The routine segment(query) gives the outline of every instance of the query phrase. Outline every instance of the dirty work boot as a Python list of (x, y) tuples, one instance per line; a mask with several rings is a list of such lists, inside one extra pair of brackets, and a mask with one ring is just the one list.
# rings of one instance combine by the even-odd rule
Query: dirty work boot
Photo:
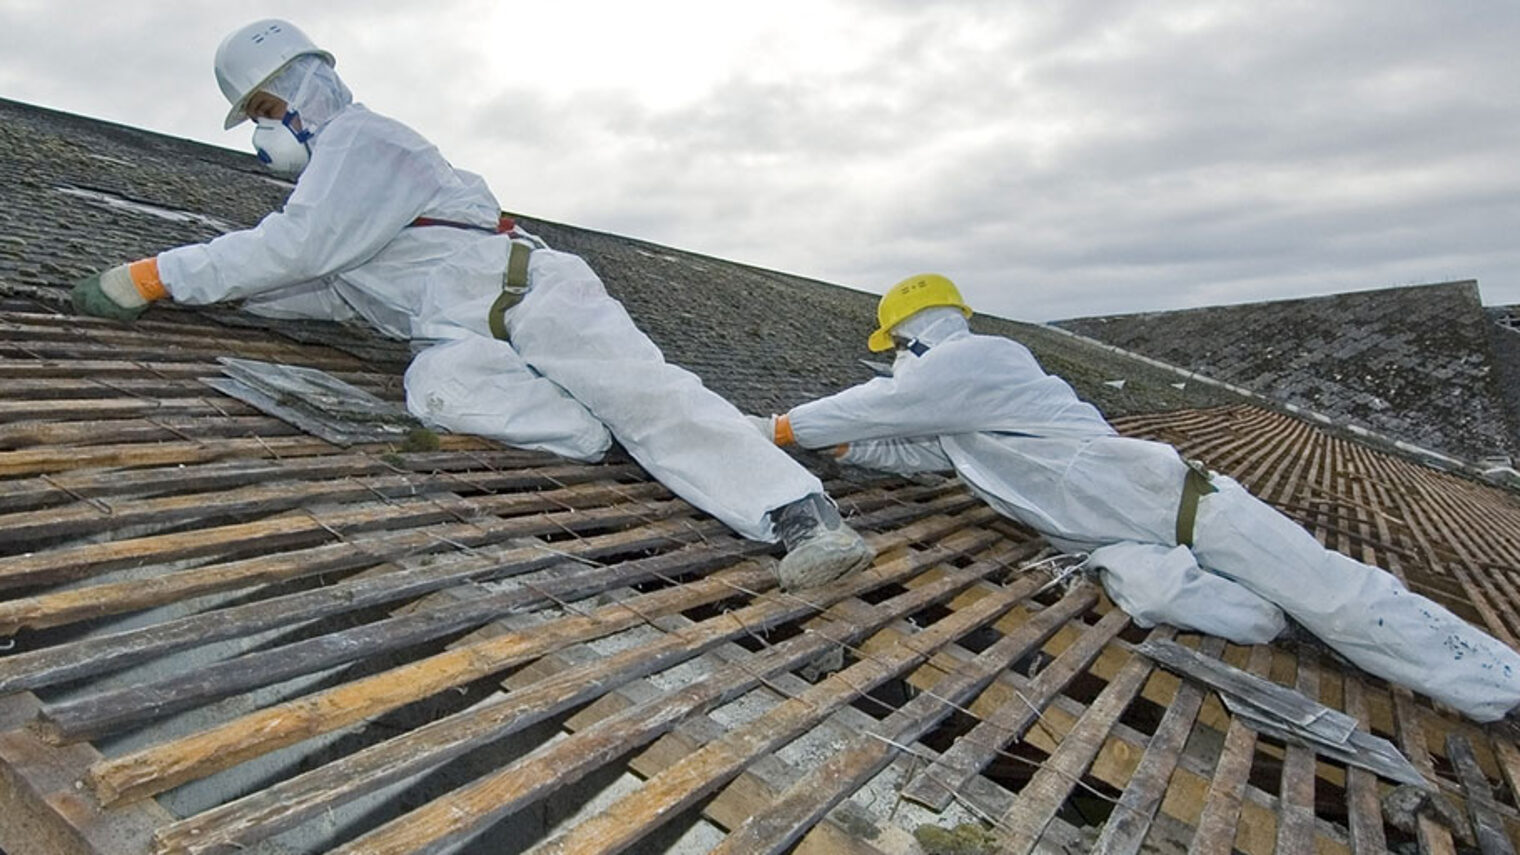
[(795, 590), (820, 585), (863, 568), (874, 558), (874, 552), (857, 533), (843, 522), (835, 505), (824, 494), (816, 493), (797, 501), (773, 510), (771, 516), (778, 535), (788, 551), (777, 570), (783, 590)]

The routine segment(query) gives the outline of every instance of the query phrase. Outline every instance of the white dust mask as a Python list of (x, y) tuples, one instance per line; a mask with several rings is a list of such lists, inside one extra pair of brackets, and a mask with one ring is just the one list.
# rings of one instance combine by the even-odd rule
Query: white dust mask
[(287, 113), (284, 120), (256, 118), (252, 142), (259, 159), (274, 173), (291, 178), (296, 178), (309, 163), (310, 152), (305, 140), (310, 135), (297, 132), (290, 125), (297, 115), (294, 111)]

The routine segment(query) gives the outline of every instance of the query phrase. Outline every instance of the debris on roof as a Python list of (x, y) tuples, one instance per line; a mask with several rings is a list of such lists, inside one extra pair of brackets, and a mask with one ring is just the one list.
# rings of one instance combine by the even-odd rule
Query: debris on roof
[(362, 442), (398, 441), (421, 426), (402, 405), (389, 402), (317, 369), (228, 357), (218, 357), (224, 376), (200, 378), (203, 383), (266, 414), (283, 420), (336, 445), (347, 446)]

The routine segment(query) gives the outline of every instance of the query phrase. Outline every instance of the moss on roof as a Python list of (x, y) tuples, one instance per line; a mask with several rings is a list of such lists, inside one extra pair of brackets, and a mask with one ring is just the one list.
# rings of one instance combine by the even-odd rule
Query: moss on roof
[[(283, 203), (292, 185), (269, 178), (251, 155), (0, 99), (0, 252), (0, 293), (27, 296), (62, 308), (70, 281), (91, 271), (218, 235), (217, 221), (231, 228), (249, 227)], [(521, 223), (557, 248), (584, 256), (670, 360), (696, 372), (714, 389), (750, 412), (778, 411), (871, 378), (865, 339), (875, 324), (876, 294), (519, 214)], [(1023, 340), (1043, 362), (1111, 416), (1238, 402), (1238, 398), (1198, 384), (1175, 390), (1176, 376), (1033, 324), (977, 316), (974, 329)], [(371, 360), (399, 365), (408, 357), (405, 347), (357, 326), (335, 335), (334, 325), (269, 321), (219, 308), (193, 310), (229, 325), (265, 328), (292, 339), (335, 344)], [(1105, 384), (1123, 379), (1123, 389)]]
[(1467, 281), (1357, 292), (1316, 298), (1062, 321), (1061, 327), (1304, 407), (1420, 446), (1471, 459), (1517, 453), (1520, 443), (1501, 382), (1491, 334), (1494, 325), (1482, 308), (1475, 282)]

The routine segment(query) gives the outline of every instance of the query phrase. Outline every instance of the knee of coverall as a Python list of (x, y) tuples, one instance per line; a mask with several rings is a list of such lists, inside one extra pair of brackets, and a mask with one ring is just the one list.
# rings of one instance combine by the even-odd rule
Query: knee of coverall
[(505, 342), (473, 335), (431, 346), (415, 356), (404, 378), (408, 409), (427, 425), (487, 437), (518, 447), (545, 451), (578, 460), (597, 461), (603, 457), (613, 441), (609, 432), (587, 409), (552, 382), (535, 374)]
[(1107, 545), (1092, 552), (1090, 561), (1102, 570), (1101, 579), (1112, 600), (1142, 626), (1164, 623), (1214, 634), (1240, 644), (1267, 643), (1278, 635), (1287, 625), (1281, 609), (1237, 583), (1202, 570), (1187, 547), (1127, 542)]
[(1376, 574), (1398, 581), (1384, 571), (1346, 559), (1362, 570), (1349, 574), (1307, 530), (1246, 490), (1231, 478), (1216, 474), (1211, 481), (1217, 491), (1200, 498), (1195, 526), (1193, 551), (1202, 567), (1236, 581), (1279, 606), (1305, 624), (1337, 620), (1336, 616), (1360, 609), (1370, 586), (1383, 584)]

